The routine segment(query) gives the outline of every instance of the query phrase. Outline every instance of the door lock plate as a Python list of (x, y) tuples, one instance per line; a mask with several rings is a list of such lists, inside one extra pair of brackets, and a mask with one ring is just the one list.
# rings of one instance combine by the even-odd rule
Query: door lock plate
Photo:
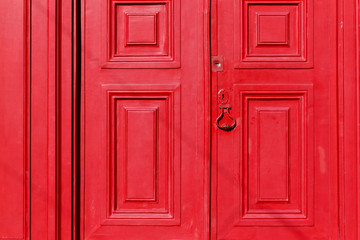
[(211, 67), (213, 72), (222, 72), (223, 70), (223, 62), (224, 64), (223, 57), (221, 56), (212, 56), (211, 59)]

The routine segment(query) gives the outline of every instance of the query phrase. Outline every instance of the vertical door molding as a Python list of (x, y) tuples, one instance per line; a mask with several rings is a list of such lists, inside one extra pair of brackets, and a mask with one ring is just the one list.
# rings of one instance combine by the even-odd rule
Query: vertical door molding
[[(357, 189), (357, 195), (355, 199), (356, 199), (357, 208), (356, 221), (355, 229), (357, 229), (356, 235), (357, 239), (360, 239), (360, 219), (359, 221), (360, 215), (360, 189), (359, 191), (360, 185), (360, 28), (360, 11), (359, 9), (360, 5), (360, 1), (358, 0), (357, 0), (355, 9), (357, 9), (356, 16), (355, 29), (356, 27), (356, 55), (357, 53), (356, 60), (356, 67), (355, 65), (356, 73), (356, 79), (357, 87), (356, 85), (357, 95), (356, 93), (357, 99), (357, 119), (356, 123), (357, 127), (357, 144), (355, 147), (357, 150), (357, 159), (356, 163), (357, 177), (357, 183), (355, 189)], [(350, 32), (353, 33), (353, 31)]]
[(73, 176), (73, 172), (75, 161), (74, 155), (75, 151), (74, 137), (75, 129), (74, 121), (75, 115), (75, 103), (74, 98), (76, 91), (75, 84), (75, 75), (77, 71), (76, 52), (77, 51), (75, 42), (76, 38), (75, 31), (76, 24), (75, 17), (76, 17), (75, 8), (76, 0), (58, 0), (56, 8), (56, 62), (56, 135), (56, 202), (56, 240), (68, 240), (72, 239), (73, 234), (73, 225), (77, 222), (74, 218), (73, 205), (74, 190), (73, 183), (77, 184)]
[(349, 240), (356, 239), (360, 239), (360, 224), (359, 220), (360, 212), (360, 197), (359, 193), (360, 179), (360, 153), (359, 149), (360, 145), (360, 130), (359, 126), (360, 120), (360, 111), (359, 58), (360, 43), (359, 32), (359, 0), (350, 1), (342, 0), (338, 0), (338, 22), (337, 26), (338, 32), (338, 103), (337, 107), (338, 115), (338, 143), (339, 179), (338, 183), (339, 187), (339, 220), (340, 234), (339, 239)]
[(56, 223), (55, 216), (56, 195), (55, 190), (55, 166), (56, 152), (55, 113), (56, 109), (55, 104), (56, 89), (55, 85), (56, 63), (55, 39), (56, 39), (55, 27), (56, 7), (55, 1), (43, 0), (32, 0), (31, 3), (31, 224), (31, 239), (38, 239), (55, 240), (55, 227)]
[(31, 49), (31, 96), (31, 154), (31, 214), (30, 218), (31, 226), (31, 239), (45, 239), (49, 240), (62, 239), (71, 239), (72, 231), (72, 161), (73, 147), (72, 142), (73, 134), (73, 103), (72, 99), (73, 69), (73, 4), (73, 0), (32, 0), (28, 1), (31, 6)]

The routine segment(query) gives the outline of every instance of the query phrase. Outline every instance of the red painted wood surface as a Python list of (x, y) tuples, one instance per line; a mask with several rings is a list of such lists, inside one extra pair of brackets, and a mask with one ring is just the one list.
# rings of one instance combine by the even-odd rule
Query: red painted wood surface
[(236, 127), (231, 131), (221, 131), (214, 124), (213, 132), (211, 204), (211, 239), (355, 239), (356, 226), (352, 224), (352, 229), (344, 227), (348, 217), (344, 212), (347, 199), (354, 198), (354, 194), (343, 195), (345, 190), (343, 175), (349, 160), (338, 154), (343, 151), (338, 144), (342, 136), (342, 117), (338, 118), (339, 99), (345, 98), (341, 85), (344, 77), (338, 74), (344, 70), (337, 67), (342, 64), (337, 45), (343, 30), (337, 28), (343, 19), (338, 18), (339, 9), (349, 11), (338, 1), (278, 0), (263, 0), (218, 1), (214, 0), (212, 4), (212, 53), (221, 59), (222, 70), (212, 73), (213, 99), (213, 118), (221, 114), (225, 99), (216, 96), (217, 91), (225, 92), (228, 96), (226, 100), (227, 108), (231, 105), (230, 116), (236, 120)]
[(0, 24), (2, 33), (0, 39), (0, 79), (1, 83), (0, 92), (0, 173), (0, 239), (29, 239), (29, 226), (30, 204), (29, 192), (30, 180), (29, 135), (29, 92), (28, 61), (28, 18), (28, 6), (26, 1), (19, 1), (15, 2), (6, 0), (0, 2)]
[(55, 186), (55, 162), (56, 157), (55, 144), (55, 77), (55, 41), (55, 16), (55, 3), (38, 0), (32, 0), (30, 4), (31, 10), (31, 43), (30, 47), (31, 65), (31, 76), (30, 74), (31, 85), (30, 89), (31, 95), (31, 177), (31, 194), (30, 239), (55, 239), (55, 231), (56, 225), (55, 216), (55, 199), (56, 195)]
[(211, 146), (207, 143), (209, 127), (209, 114), (205, 108), (209, 107), (208, 96), (210, 85), (206, 74), (209, 57), (204, 51), (209, 49), (207, 40), (209, 35), (204, 35), (204, 15), (200, 13), (206, 8), (203, 1), (151, 0), (128, 1), (114, 0), (107, 1), (89, 0), (82, 3), (82, 46), (83, 69), (81, 82), (82, 86), (81, 145), (81, 200), (80, 231), (81, 239), (128, 239), (206, 239), (209, 235), (208, 187), (209, 159), (204, 153)]
[[(42, 0), (1, 1), (0, 70), (1, 75), (0, 117), (0, 239), (164, 239), (324, 239), (360, 240), (360, 192), (359, 121), (360, 117), (359, 58), (359, 24), (358, 1), (333, 0), (329, 1), (289, 0), (273, 0), (212, 1), (210, 34), (210, 1), (143, 0), (115, 1), (82, 1), (82, 7), (70, 0), (54, 1)], [(218, 125), (230, 130), (233, 118), (237, 123), (232, 132), (217, 129), (216, 120), (222, 111), (229, 111), (231, 118), (226, 113)], [(214, 72), (210, 82), (210, 38)], [(78, 27), (76, 16), (81, 11), (82, 32)], [(76, 103), (81, 90), (81, 104)], [(76, 57), (81, 50), (82, 62)]]

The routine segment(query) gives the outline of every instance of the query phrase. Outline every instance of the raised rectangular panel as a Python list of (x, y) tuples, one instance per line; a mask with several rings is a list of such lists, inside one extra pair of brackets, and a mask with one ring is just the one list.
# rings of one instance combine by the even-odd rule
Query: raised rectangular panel
[(240, 135), (235, 137), (235, 143), (239, 145), (237, 149), (242, 149), (236, 157), (239, 168), (236, 174), (240, 176), (238, 189), (235, 189), (235, 199), (239, 207), (235, 222), (236, 226), (282, 226), (286, 225), (293, 226), (308, 226), (313, 224), (313, 164), (312, 160), (313, 136), (313, 124), (311, 108), (312, 102), (312, 93), (311, 86), (294, 87), (290, 86), (264, 86), (260, 87), (253, 85), (236, 85), (235, 89), (238, 96), (238, 102), (234, 104), (241, 107), (238, 110), (243, 128)]
[(301, 9), (302, 3), (297, 4), (270, 5), (265, 5), (249, 4), (248, 9), (248, 27), (246, 35), (247, 40), (247, 50), (245, 53), (244, 61), (248, 61), (245, 58), (249, 58), (256, 57), (268, 58), (273, 61), (280, 57), (301, 57), (302, 53), (301, 45), (302, 41), (299, 41), (299, 37), (301, 30), (298, 26), (299, 22), (297, 18)]
[[(157, 13), (149, 14), (126, 14), (125, 12), (127, 18), (127, 22), (126, 29), (125, 33), (127, 33), (125, 44), (126, 46), (135, 45), (157, 45)], [(121, 42), (117, 43), (121, 45)]]
[(284, 1), (272, 0), (259, 1), (253, 0), (242, 0), (240, 1), (235, 1), (235, 35), (234, 39), (235, 65), (236, 68), (311, 68), (313, 64), (313, 42), (312, 38), (313, 34), (312, 21), (312, 4), (305, 0), (288, 0)]
[(257, 203), (262, 202), (268, 202), (289, 201), (289, 170), (289, 134), (289, 108), (287, 107), (283, 108), (279, 107), (274, 108), (270, 107), (261, 108), (261, 107), (252, 112), (257, 123), (255, 123), (256, 128), (248, 134), (257, 134), (254, 136), (250, 136), (257, 140), (256, 143), (256, 167), (257, 171), (255, 174), (257, 177), (254, 182), (258, 189), (257, 198)]
[(175, 127), (179, 120), (178, 110), (179, 104), (178, 88), (173, 90), (149, 91), (108, 91), (108, 109), (109, 141), (108, 186), (108, 212), (102, 225), (178, 225), (180, 221), (180, 164), (179, 155), (175, 155), (175, 150), (177, 146), (178, 133)]
[[(124, 123), (125, 141), (125, 149), (120, 149), (125, 153), (124, 172), (126, 175), (125, 182), (125, 201), (156, 201), (157, 177), (156, 179), (158, 161), (157, 160), (157, 148), (158, 124), (159, 124), (157, 112), (158, 108), (125, 108), (125, 118), (122, 122), (119, 118), (117, 124), (120, 128), (122, 123)], [(122, 111), (122, 108), (117, 110)]]
[(289, 13), (282, 14), (278, 13), (276, 16), (275, 14), (269, 15), (264, 14), (262, 15), (258, 14), (258, 20), (257, 41), (257, 46), (262, 45), (289, 45)]
[(103, 68), (175, 68), (180, 66), (180, 14), (179, 16), (180, 1), (168, 0), (154, 0), (150, 1), (138, 0), (131, 0), (127, 1), (117, 0), (108, 0), (108, 8), (107, 12), (108, 26), (102, 43), (106, 53)]
[(168, 57), (170, 53), (168, 30), (168, 25), (169, 3), (159, 2), (161, 3), (145, 4), (138, 5), (121, 3), (115, 4), (115, 24), (114, 22), (115, 29), (113, 30), (115, 34), (113, 37), (115, 46), (111, 57), (114, 60), (120, 61), (133, 58), (143, 59), (146, 57)]

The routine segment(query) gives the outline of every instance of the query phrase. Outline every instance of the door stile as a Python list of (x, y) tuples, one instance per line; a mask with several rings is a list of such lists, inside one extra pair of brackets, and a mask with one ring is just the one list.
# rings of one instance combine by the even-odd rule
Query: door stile
[(210, 239), (211, 227), (211, 180), (212, 148), (211, 143), (212, 145), (212, 87), (211, 64), (211, 15), (211, 0), (203, 0), (203, 47), (204, 80), (204, 123), (204, 135), (202, 138), (204, 142), (204, 151), (203, 155), (204, 163), (204, 209), (209, 213), (205, 214), (204, 223), (204, 231), (209, 237), (205, 239)]
[[(339, 214), (340, 216), (339, 221), (341, 224), (341, 239), (351, 240), (352, 239), (360, 239), (360, 193), (359, 189), (360, 185), (360, 154), (359, 156), (360, 130), (359, 126), (360, 118), (360, 87), (359, 83), (360, 79), (359, 71), (360, 67), (360, 40), (359, 29), (360, 23), (359, 0), (352, 1), (339, 0), (338, 13), (338, 76), (338, 117), (339, 167), (339, 186), (340, 192), (339, 196), (340, 210)], [(352, 211), (357, 208), (357, 212)]]
[[(211, 197), (210, 210), (210, 221), (211, 225), (210, 230), (210, 240), (216, 240), (217, 238), (217, 188), (217, 178), (218, 142), (217, 133), (218, 129), (214, 121), (215, 121), (218, 115), (218, 111), (213, 109), (217, 109), (218, 104), (217, 103), (218, 81), (218, 73), (213, 71), (210, 67), (211, 81), (211, 174), (211, 182), (210, 193)], [(210, 27), (210, 36), (211, 56), (217, 56), (218, 52), (218, 46), (217, 48), (218, 40), (218, 33), (217, 24), (218, 20), (217, 7), (217, 0), (211, 0)]]
[[(338, 211), (339, 231), (339, 239), (344, 239), (348, 240), (355, 239), (360, 239), (360, 223), (359, 219), (360, 213), (360, 197), (359, 193), (360, 179), (360, 165), (359, 144), (360, 134), (359, 125), (360, 117), (359, 64), (359, 42), (359, 1), (352, 1), (338, 0), (338, 11), (337, 27), (338, 49), (337, 48), (338, 60), (337, 105), (337, 122), (338, 176), (338, 201), (339, 207)], [(355, 207), (358, 212), (352, 212)], [(357, 126), (355, 134), (354, 126)], [(353, 144), (354, 141), (358, 144)]]
[(344, 20), (344, 0), (338, 0), (337, 3), (337, 32), (338, 44), (337, 55), (338, 59), (337, 78), (337, 89), (338, 93), (336, 105), (336, 110), (337, 132), (337, 142), (336, 147), (337, 151), (338, 175), (337, 183), (338, 187), (338, 210), (339, 232), (339, 239), (345, 239), (344, 227), (343, 223), (344, 219), (344, 207), (346, 207), (342, 204), (342, 200), (344, 197), (344, 173), (343, 175), (344, 167), (344, 138), (343, 140), (344, 122), (343, 120), (344, 112), (344, 51), (343, 42), (344, 44), (344, 33), (343, 29), (339, 26)]

